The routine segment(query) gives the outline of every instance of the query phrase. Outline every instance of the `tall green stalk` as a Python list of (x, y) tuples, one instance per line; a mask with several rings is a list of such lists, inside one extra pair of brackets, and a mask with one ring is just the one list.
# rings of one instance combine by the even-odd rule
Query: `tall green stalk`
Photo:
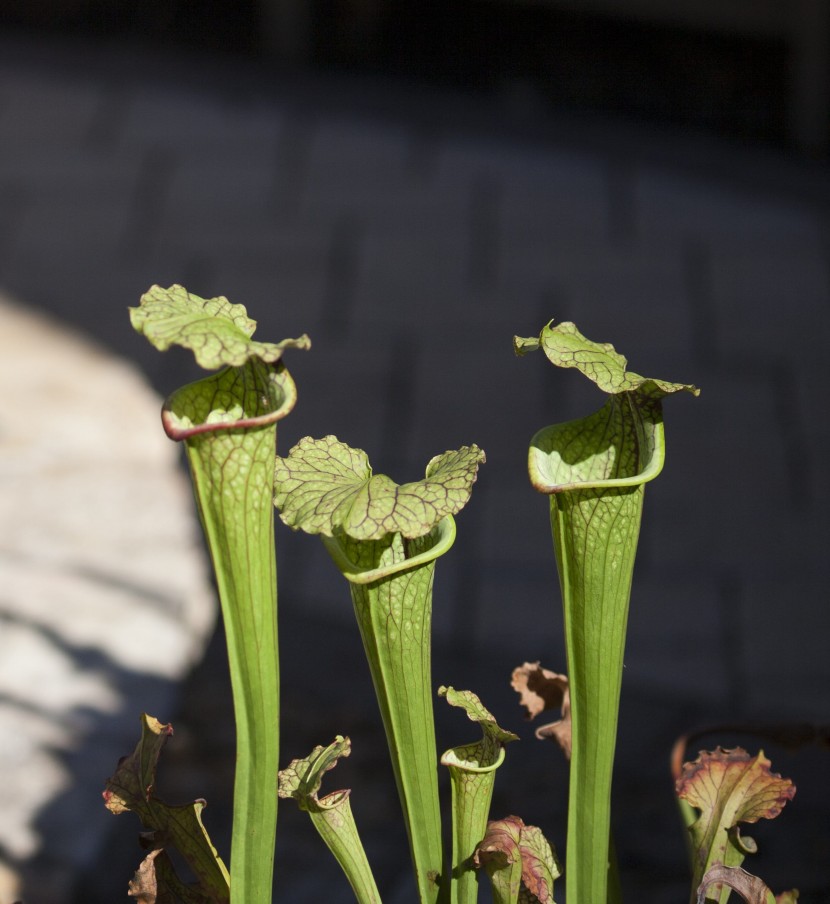
[(357, 830), (350, 804), (350, 789), (335, 791), (321, 798), (318, 794), (324, 774), (335, 767), (340, 758), (349, 756), (351, 749), (349, 738), (337, 736), (334, 742), (325, 748), (318, 746), (306, 758), (293, 760), (279, 775), (278, 793), (281, 798), (294, 798), (301, 809), (308, 812), (313, 824), (342, 869), (355, 895), (358, 904), (381, 904), (381, 898)]
[[(391, 537), (391, 542), (373, 541), (358, 543), (333, 539), (324, 542), (339, 565), (344, 553), (350, 560), (346, 572), (351, 596), (384, 725), (394, 773), (409, 838), (420, 898), (424, 902), (437, 900), (438, 884), (443, 871), (441, 821), (436, 764), (436, 743), (431, 692), (431, 624), (432, 590), (436, 558), (449, 548), (456, 532), (450, 516), (446, 517), (441, 530), (405, 543), (398, 533)], [(406, 560), (417, 556), (421, 560), (415, 566)]]
[(364, 451), (350, 448), (331, 436), (318, 440), (306, 438), (276, 463), (275, 502), (286, 525), (321, 536), (332, 558), (349, 583), (353, 604), (378, 700), (406, 825), (421, 904), (434, 904), (445, 887), (431, 686), (431, 611), (435, 560), (451, 547), (456, 533), (452, 516), (466, 504), (483, 453), (475, 446), (438, 456), (428, 464), (425, 479), (399, 486), (383, 475), (373, 475)]
[(131, 309), (132, 325), (162, 351), (174, 343), (193, 350), (200, 366), (220, 371), (175, 392), (164, 405), (162, 419), (165, 431), (173, 440), (184, 441), (198, 509), (214, 566), (226, 633), (237, 734), (230, 883), (231, 904), (268, 904), (272, 897), (273, 859), (277, 812), (276, 777), (278, 773), (279, 729), (279, 678), (276, 569), (272, 510), (273, 462), (276, 451), (276, 422), (292, 410), (297, 397), (294, 383), (280, 359), (285, 347), (308, 348), (307, 337), (275, 344), (252, 341), (255, 322), (247, 318), (245, 309), (222, 298), (203, 300), (176, 285), (166, 290), (156, 286), (143, 295), (140, 307)]
[(453, 840), (450, 891), (450, 904), (474, 904), (478, 899), (478, 874), (474, 860), (477, 847), (485, 836), (495, 781), (495, 772), (504, 761), (506, 744), (519, 739), (517, 735), (501, 728), (476, 695), (469, 691), (458, 691), (450, 687), (441, 687), (437, 692), (452, 705), (464, 708), (470, 720), (480, 724), (483, 733), (482, 740), (449, 749), (441, 757), (440, 762), (449, 769), (452, 793), (452, 836)]
[(611, 788), (628, 610), (645, 485), (662, 471), (665, 453), (661, 398), (678, 391), (699, 392), (694, 386), (644, 378), (625, 369), (628, 362), (609, 345), (590, 342), (568, 322), (544, 327), (538, 339), (514, 339), (517, 355), (541, 348), (553, 365), (576, 368), (610, 395), (604, 407), (589, 417), (545, 428), (532, 437), (529, 455), (529, 474), (534, 488), (550, 497), (550, 516), (562, 597), (570, 690), (572, 732), (566, 877), (569, 904), (601, 904), (609, 899), (609, 851)]

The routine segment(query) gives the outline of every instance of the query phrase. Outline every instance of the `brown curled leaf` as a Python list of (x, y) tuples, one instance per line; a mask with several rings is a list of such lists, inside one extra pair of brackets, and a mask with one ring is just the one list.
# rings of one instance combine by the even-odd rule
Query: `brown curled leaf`
[(134, 897), (139, 904), (215, 904), (216, 899), (205, 894), (196, 886), (184, 883), (177, 875), (169, 856), (164, 849), (154, 846), (142, 862), (133, 878), (128, 884), (128, 897)]
[(119, 760), (115, 774), (108, 780), (103, 796), (107, 809), (116, 814), (134, 810), (140, 813), (146, 807), (152, 793), (159, 756), (164, 745), (173, 732), (172, 724), (163, 724), (152, 716), (142, 714), (142, 737), (133, 752)]
[(147, 855), (140, 865), (133, 878), (128, 884), (128, 896), (136, 898), (138, 904), (157, 904), (157, 885), (155, 859), (162, 852), (160, 848), (156, 848)]
[(796, 904), (799, 894), (797, 890), (788, 891), (775, 896), (761, 879), (738, 867), (730, 867), (717, 863), (708, 870), (697, 890), (697, 904), (703, 904), (712, 898), (707, 898), (708, 891), (714, 887), (726, 886), (740, 895), (747, 904)]
[(511, 685), (520, 696), (520, 704), (526, 708), (526, 719), (531, 720), (543, 711), (559, 709), (562, 716), (560, 720), (541, 726), (535, 732), (537, 738), (555, 740), (561, 747), (566, 757), (570, 760), (572, 741), (571, 736), (570, 695), (568, 679), (566, 675), (553, 672), (542, 667), (539, 662), (532, 663), (526, 662), (512, 672)]
[[(197, 880), (195, 885), (187, 885), (176, 877), (171, 861), (164, 855), (157, 854), (143, 864), (133, 881), (147, 904), (164, 904), (181, 901), (191, 904), (206, 902), (227, 903), (230, 897), (228, 872), (211, 841), (202, 821), (201, 813), (206, 805), (203, 799), (180, 805), (169, 805), (154, 795), (155, 776), (161, 751), (168, 738), (173, 734), (172, 726), (143, 713), (141, 738), (132, 753), (120, 759), (115, 772), (107, 781), (103, 797), (107, 808), (115, 814), (131, 811), (137, 815), (147, 831), (142, 834), (142, 844), (152, 848), (176, 848)], [(158, 887), (153, 892), (150, 883), (150, 870)]]

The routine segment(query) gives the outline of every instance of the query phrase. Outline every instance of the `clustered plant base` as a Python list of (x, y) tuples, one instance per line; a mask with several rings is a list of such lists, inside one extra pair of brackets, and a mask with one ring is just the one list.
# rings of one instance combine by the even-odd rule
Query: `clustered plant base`
[[(178, 286), (153, 286), (130, 312), (133, 326), (161, 351), (175, 344), (190, 349), (210, 375), (175, 392), (164, 405), (162, 421), (168, 436), (185, 444), (198, 510), (212, 559), (227, 639), (237, 735), (230, 869), (212, 844), (200, 817), (204, 801), (169, 806), (153, 792), (158, 759), (172, 728), (145, 714), (136, 751), (121, 760), (103, 795), (111, 812), (135, 811), (145, 828), (140, 839), (147, 852), (129, 886), (129, 894), (145, 904), (266, 904), (271, 901), (278, 800), (292, 798), (310, 818), (361, 904), (380, 904), (380, 895), (352, 813), (349, 789), (319, 795), (324, 775), (352, 751), (344, 735), (279, 769), (279, 662), (277, 636), (277, 589), (273, 505), (287, 527), (318, 536), (348, 585), (385, 730), (410, 848), (414, 891), (420, 904), (476, 904), (481, 880), (489, 883), (494, 904), (554, 904), (554, 882), (563, 876), (569, 904), (616, 904), (622, 899), (610, 834), (611, 790), (627, 616), (646, 483), (659, 475), (665, 459), (662, 400), (681, 391), (699, 395), (694, 386), (638, 376), (611, 345), (588, 341), (572, 323), (546, 324), (538, 337), (513, 339), (516, 355), (541, 350), (555, 367), (575, 368), (607, 396), (603, 407), (584, 418), (543, 428), (530, 441), (528, 465), (531, 487), (548, 497), (566, 640), (567, 676), (528, 662), (516, 668), (511, 680), (529, 717), (555, 709), (562, 717), (535, 733), (558, 743), (570, 763), (565, 869), (541, 829), (512, 814), (491, 820), (490, 807), (497, 770), (517, 736), (501, 727), (474, 692), (431, 683), (431, 594), (437, 561), (454, 545), (455, 517), (467, 503), (485, 455), (475, 444), (438, 455), (427, 464), (424, 478), (400, 485), (372, 471), (367, 455), (332, 436), (302, 439), (284, 458), (276, 455), (277, 423), (296, 402), (295, 386), (282, 360), (285, 350), (310, 348), (307, 336), (270, 343), (252, 340), (256, 325), (242, 306), (221, 297), (205, 300)], [(756, 844), (740, 832), (740, 824), (776, 817), (796, 791), (791, 781), (774, 774), (765, 755), (718, 748), (676, 768), (676, 791), (689, 842), (692, 903), (724, 904), (733, 893), (751, 904), (794, 902), (798, 892), (774, 893), (741, 866)], [(480, 728), (481, 737), (437, 755), (433, 713), (435, 696), (460, 709)], [(444, 832), (437, 766), (449, 769), (451, 825)], [(182, 880), (175, 863), (184, 860), (192, 876)]]

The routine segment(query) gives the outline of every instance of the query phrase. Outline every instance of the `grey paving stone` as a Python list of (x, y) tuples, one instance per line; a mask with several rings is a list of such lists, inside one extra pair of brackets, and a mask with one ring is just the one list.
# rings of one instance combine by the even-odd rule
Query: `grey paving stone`
[(309, 352), (292, 356), (289, 366), (298, 388), (298, 403), (294, 411), (281, 424), (281, 446), (285, 450), (305, 435), (318, 437), (332, 433), (351, 446), (363, 448), (376, 468), (383, 468), (382, 458), (388, 447), (386, 434), (388, 374), (392, 367), (393, 347), (374, 343), (371, 336), (357, 336), (346, 340), (340, 335), (315, 334), (310, 328), (312, 348)]
[(355, 284), (352, 316), (355, 327), (364, 328), (376, 325), (395, 326), (387, 333), (410, 332), (416, 323), (433, 323), (438, 328), (450, 318), (457, 324), (469, 315), (461, 306), (466, 294), (467, 278), (462, 236), (427, 235), (413, 233), (410, 237), (367, 233), (362, 240)]
[(360, 172), (367, 176), (379, 172), (395, 176), (404, 181), (411, 153), (412, 133), (409, 129), (368, 119), (362, 120), (356, 118), (332, 115), (327, 117), (314, 119), (313, 137), (308, 164), (308, 170), (313, 180), (316, 173), (322, 179), (344, 177)]
[(638, 168), (635, 173), (635, 189), (634, 198), (637, 236), (642, 240), (658, 239), (668, 233), (697, 236), (716, 247), (722, 241), (762, 240), (791, 243), (815, 241), (815, 212), (810, 204), (802, 202), (777, 202), (767, 197), (717, 181), (675, 174), (666, 169)]
[(51, 75), (25, 72), (19, 67), (1, 67), (0, 72), (0, 128), (3, 132), (5, 150), (24, 149), (30, 151), (41, 145), (49, 145), (53, 151), (59, 144), (66, 149), (76, 146), (87, 138), (99, 110), (102, 94), (101, 87), (82, 80), (60, 80)]
[(273, 153), (283, 126), (283, 117), (275, 107), (254, 101), (247, 102), (236, 96), (218, 96), (214, 90), (199, 91), (189, 88), (139, 86), (132, 87), (125, 99), (126, 110), (120, 113), (122, 118), (117, 133), (117, 143), (120, 148), (170, 148), (184, 161), (226, 160), (240, 166), (253, 159), (261, 161), (270, 148)]
[(467, 227), (467, 200), (463, 196), (454, 205), (446, 199), (439, 187), (412, 180), (402, 181), (398, 176), (384, 173), (359, 171), (332, 178), (308, 177), (300, 208), (302, 215), (326, 225), (345, 215), (367, 228), (373, 228), (382, 234), (399, 235), (402, 241), (417, 242), (420, 237), (428, 236), (434, 231), (444, 233), (452, 223), (459, 233)]
[(47, 259), (50, 267), (85, 265), (84, 259), (91, 247), (97, 247), (103, 266), (121, 254), (130, 221), (129, 192), (124, 190), (120, 198), (116, 195), (98, 203), (84, 201), (83, 197), (61, 199), (40, 197), (28, 203), (19, 218), (13, 239), (7, 244), (5, 268), (6, 273), (37, 273)]
[(509, 343), (512, 337), (475, 327), (443, 330), (433, 343), (425, 344), (419, 351), (413, 374), (413, 389), (408, 415), (408, 457), (413, 465), (444, 449), (475, 443), (485, 450), (489, 460), (482, 468), (481, 479), (489, 484), (504, 480), (505, 474), (521, 478), (525, 473), (528, 441), (531, 435), (544, 424), (540, 386), (534, 380), (533, 372), (514, 357)]
[[(510, 669), (525, 661), (541, 660), (545, 666), (556, 671), (567, 671), (564, 649), (564, 637), (561, 626), (561, 607), (555, 570), (552, 561), (549, 568), (537, 565), (533, 568), (502, 567), (496, 562), (482, 564), (479, 577), (481, 589), (475, 601), (473, 627), (469, 635), (471, 646), (484, 656), (496, 649), (505, 657)], [(509, 668), (504, 673), (506, 679)]]
[(661, 564), (646, 571), (635, 569), (626, 646), (624, 679), (627, 689), (641, 688), (680, 698), (693, 697), (702, 705), (722, 705), (730, 690), (723, 636), (724, 632), (723, 599), (715, 576), (697, 574), (694, 569), (672, 569)]
[[(553, 576), (553, 551), (549, 515), (549, 498), (535, 491), (531, 485), (526, 472), (525, 457), (514, 462), (489, 461), (483, 468), (480, 480), (482, 484), (481, 502), (476, 513), (480, 543), (481, 564), (491, 563), (521, 573), (522, 569), (534, 570), (548, 561)], [(521, 447), (526, 450), (526, 440)]]
[(607, 238), (609, 234), (609, 208), (607, 164), (602, 159), (592, 159), (589, 155), (568, 154), (554, 150), (536, 154), (517, 151), (497, 183), (501, 234), (506, 248), (511, 250), (540, 245), (545, 240), (561, 242), (569, 246), (576, 245), (575, 237), (584, 241), (593, 235)]
[[(824, 641), (830, 630), (830, 613), (826, 604), (826, 590), (830, 569), (825, 562), (815, 562), (815, 571), (802, 570), (784, 561), (779, 563), (774, 574), (748, 575), (742, 584), (739, 617), (740, 631), (738, 655), (747, 710), (757, 717), (778, 722), (805, 720), (819, 724), (830, 719), (829, 683), (823, 667)], [(781, 670), (786, 671), (786, 682), (780, 681)]]
[(323, 320), (326, 275), (323, 267), (299, 267), (294, 273), (290, 264), (273, 260), (271, 255), (252, 255), (232, 260), (224, 254), (221, 259), (212, 258), (204, 266), (206, 277), (202, 282), (202, 291), (209, 296), (223, 294), (236, 303), (243, 303), (248, 310), (257, 313), (258, 330), (257, 335), (292, 336), (313, 332), (315, 327)]
[(269, 192), (274, 183), (275, 169), (272, 152), (261, 159), (251, 160), (228, 154), (226, 160), (218, 159), (206, 155), (206, 159), (192, 160), (171, 159), (172, 173), (165, 197), (166, 205), (165, 224), (172, 230), (189, 227), (200, 228), (205, 221), (237, 219), (237, 227), (249, 220), (258, 221), (271, 212), (272, 198)]
[(830, 387), (830, 373), (823, 363), (820, 356), (806, 356), (797, 360), (794, 365), (795, 381), (795, 397), (790, 400), (796, 412), (796, 419), (807, 437), (813, 449), (822, 448), (826, 442), (830, 433), (830, 426), (823, 414), (823, 405)]
[[(755, 248), (714, 250), (712, 254), (712, 297), (717, 319), (717, 348), (722, 360), (727, 362), (735, 354), (751, 355), (761, 363), (791, 358), (798, 360), (818, 356), (830, 341), (830, 269), (824, 256), (807, 243), (800, 249)], [(784, 343), (792, 346), (786, 352), (781, 348)]]
[(242, 272), (247, 268), (252, 273), (280, 270), (288, 278), (305, 277), (318, 280), (326, 278), (329, 238), (324, 231), (298, 226), (291, 228), (276, 225), (269, 213), (261, 210), (258, 216), (239, 207), (211, 207), (209, 216), (199, 215), (199, 204), (179, 209), (174, 216), (165, 217), (165, 225), (151, 236), (151, 253), (143, 255), (145, 260), (158, 259), (161, 263), (172, 260), (199, 260), (203, 262), (206, 276), (221, 270)]
[(559, 187), (566, 191), (579, 186), (588, 193), (602, 185), (602, 168), (597, 166), (597, 160), (590, 155), (549, 147), (542, 149), (527, 145), (519, 145), (509, 140), (499, 140), (482, 136), (448, 135), (441, 141), (436, 153), (436, 171), (464, 175), (469, 180), (486, 175), (498, 180), (504, 179), (518, 191), (523, 186), (532, 190), (533, 186), (550, 189)]
[[(576, 322), (583, 334), (596, 341), (609, 341), (632, 362), (640, 362), (644, 357), (662, 349), (671, 350), (675, 355), (688, 349), (692, 317), (679, 249), (657, 251), (650, 249), (618, 249), (586, 242), (580, 249), (560, 248), (553, 240), (546, 252), (539, 246), (530, 252), (537, 262), (526, 266), (518, 259), (509, 262), (506, 283), (510, 283), (513, 271), (542, 268), (553, 298), (563, 302), (559, 310), (551, 312), (559, 320), (569, 319)], [(631, 363), (638, 373), (643, 371), (644, 363)]]
[(69, 147), (60, 147), (59, 133), (55, 132), (43, 145), (14, 147), (7, 145), (0, 146), (0, 180), (34, 197), (45, 199), (56, 204), (69, 203), (96, 205), (119, 201), (129, 203), (129, 193), (135, 191), (142, 158), (138, 153), (128, 152), (117, 156), (84, 148), (75, 142)]
[(810, 556), (808, 538), (813, 530), (813, 515), (801, 511), (800, 495), (794, 493), (794, 483), (773, 401), (748, 378), (707, 376), (702, 372), (700, 383), (705, 389), (700, 398), (686, 406), (682, 417), (673, 417), (667, 426), (668, 446), (666, 470), (646, 499), (658, 528), (652, 537), (655, 560), (708, 562), (710, 566), (731, 564), (741, 568), (757, 568), (781, 558), (806, 563)]

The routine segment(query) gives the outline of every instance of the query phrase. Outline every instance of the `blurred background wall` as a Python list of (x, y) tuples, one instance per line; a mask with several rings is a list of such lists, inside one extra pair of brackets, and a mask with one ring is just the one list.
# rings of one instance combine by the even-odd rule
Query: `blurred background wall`
[[(811, 0), (478, 2), (173, 0), (4, 0), (0, 13), (0, 288), (21, 304), (82, 332), (141, 370), (161, 396), (195, 375), (187, 355), (158, 355), (130, 331), (126, 311), (150, 284), (180, 282), (204, 297), (222, 293), (248, 306), (265, 340), (308, 331), (315, 347), (290, 359), (301, 401), (279, 430), (282, 453), (303, 435), (333, 432), (368, 451), (376, 471), (414, 480), (432, 454), (475, 440), (488, 455), (452, 554), (437, 569), (435, 680), (473, 689), (523, 741), (510, 752), (494, 811), (519, 812), (562, 844), (566, 767), (534, 741), (507, 683), (511, 669), (526, 658), (563, 671), (562, 635), (546, 508), (526, 484), (526, 441), (543, 424), (581, 415), (600, 403), (593, 392), (539, 360), (512, 358), (512, 333), (535, 334), (549, 318), (574, 319), (589, 338), (614, 342), (638, 372), (700, 384), (702, 397), (667, 402), (669, 454), (665, 473), (648, 490), (626, 665), (615, 810), (624, 883), (632, 899), (667, 904), (686, 897), (685, 855), (666, 764), (673, 737), (699, 723), (798, 720), (824, 727), (830, 720), (827, 421), (830, 326), (830, 180), (827, 169), (827, 3)], [(355, 787), (353, 802), (388, 904), (409, 904), (412, 892), (382, 738), (345, 586), (317, 542), (278, 527), (284, 675), (284, 760), (339, 732), (351, 734), (355, 753), (337, 771), (337, 786)], [(111, 712), (105, 721), (79, 704), (60, 719), (79, 728), (75, 747), (52, 749), (76, 785), (38, 810), (38, 855), (11, 863), (24, 877), (27, 901), (117, 901), (137, 860), (136, 825), (101, 808), (100, 783), (115, 763), (90, 759), (102, 734), (124, 754), (135, 744), (136, 711)], [(198, 667), (182, 685), (144, 673), (143, 708), (177, 725), (162, 779), (170, 798), (208, 797), (207, 825), (226, 849), (234, 739), (221, 632), (218, 628)], [(828, 755), (817, 743), (799, 752), (764, 743), (776, 769), (794, 777), (800, 794), (775, 824), (761, 827), (761, 872), (778, 891), (799, 882), (809, 901), (829, 901)], [(277, 854), (280, 904), (351, 899), (302, 815), (283, 806)], [(101, 635), (72, 650), (75, 671), (112, 689), (135, 686), (137, 676), (88, 651), (108, 644), (103, 616)], [(468, 737), (463, 723), (439, 709), (439, 736), (446, 747)], [(77, 537), (98, 511), (93, 492), (77, 513)], [(93, 829), (113, 833), (108, 848), (79, 844)], [(61, 386), (86, 404), (79, 373), (67, 373)], [(742, 735), (720, 732), (705, 743), (760, 745)], [(33, 570), (53, 518), (32, 533)], [(60, 629), (36, 623), (48, 650)]]
[(153, 0), (136, 5), (109, 0), (6, 0), (1, 14), (7, 22), (50, 31), (112, 37), (130, 36), (151, 42), (247, 55), (282, 65), (375, 74), (503, 94), (517, 103), (534, 103), (537, 115), (549, 106), (618, 113), (652, 120), (709, 128), (721, 133), (796, 147), (808, 153), (825, 153), (828, 132), (830, 13), (824, 0), (519, 0), (458, 0), (450, 3), (383, 0)]

